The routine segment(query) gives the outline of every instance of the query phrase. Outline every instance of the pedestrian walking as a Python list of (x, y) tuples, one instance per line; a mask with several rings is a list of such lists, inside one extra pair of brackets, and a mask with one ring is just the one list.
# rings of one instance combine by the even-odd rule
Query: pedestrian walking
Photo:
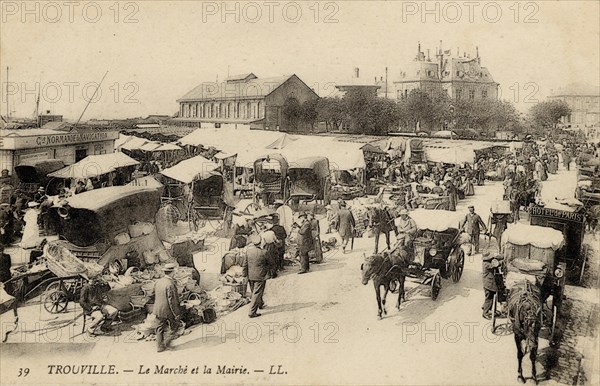
[(313, 237), (313, 243), (314, 259), (315, 263), (323, 263), (323, 257), (322, 246), (320, 236), (320, 227), (319, 220), (316, 219), (314, 213), (310, 212), (307, 215), (308, 220), (310, 221), (312, 237)]
[(465, 232), (471, 236), (471, 241), (475, 249), (475, 253), (479, 253), (479, 242), (481, 230), (482, 229), (487, 233), (487, 228), (485, 224), (479, 215), (475, 211), (474, 206), (468, 206), (469, 213), (465, 217), (462, 224), (461, 228)]
[(172, 276), (175, 269), (175, 263), (167, 263), (163, 269), (165, 276), (157, 280), (155, 284), (155, 300), (153, 313), (160, 323), (156, 330), (157, 352), (162, 352), (167, 348), (174, 333), (178, 330), (181, 313), (179, 301), (179, 296), (175, 281)]
[(284, 269), (284, 259), (286, 244), (286, 240), (288, 236), (286, 231), (284, 227), (280, 223), (279, 216), (276, 212), (272, 216), (273, 221), (273, 225), (271, 229), (274, 233), (277, 239), (276, 258), (276, 265), (278, 270), (280, 271)]
[(342, 240), (342, 249), (344, 254), (346, 253), (346, 249), (348, 242), (354, 235), (356, 223), (355, 219), (351, 211), (347, 207), (346, 202), (340, 202), (340, 209), (337, 214), (337, 218), (338, 230), (340, 236)]
[(270, 265), (268, 259), (267, 252), (259, 247), (262, 241), (260, 236), (256, 235), (252, 235), (249, 239), (249, 245), (246, 252), (246, 258), (243, 265), (244, 276), (247, 277), (251, 292), (251, 301), (248, 315), (251, 319), (262, 315), (257, 311), (265, 307), (263, 297), (266, 284), (267, 275)]

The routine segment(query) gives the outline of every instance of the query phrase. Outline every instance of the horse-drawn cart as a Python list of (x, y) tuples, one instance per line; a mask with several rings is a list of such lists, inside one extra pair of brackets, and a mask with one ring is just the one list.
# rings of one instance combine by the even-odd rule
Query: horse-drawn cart
[(418, 229), (413, 242), (412, 253), (413, 259), (404, 270), (406, 275), (420, 280), (422, 284), (429, 284), (431, 288), (431, 299), (436, 300), (441, 288), (441, 278), (450, 278), (455, 284), (460, 280), (464, 267), (465, 253), (462, 247), (459, 223), (462, 216), (452, 211), (420, 209), (411, 212), (410, 216), (415, 222)]
[[(566, 264), (559, 261), (558, 257), (565, 244), (563, 234), (557, 230), (545, 227), (520, 224), (512, 224), (504, 233), (502, 237), (502, 253), (503, 261), (497, 261), (496, 265), (503, 264), (505, 295), (508, 300), (508, 313), (512, 321), (519, 317), (515, 313), (520, 305), (519, 297), (524, 290), (529, 301), (539, 308), (540, 326), (548, 325), (550, 329), (550, 339), (551, 343), (555, 337), (557, 320), (564, 293), (565, 283)], [(493, 299), (492, 316), (492, 330), (496, 330), (497, 326), (499, 298), (497, 293)], [(547, 305), (549, 297), (553, 298), (551, 303)], [(545, 323), (546, 319), (551, 323)]]

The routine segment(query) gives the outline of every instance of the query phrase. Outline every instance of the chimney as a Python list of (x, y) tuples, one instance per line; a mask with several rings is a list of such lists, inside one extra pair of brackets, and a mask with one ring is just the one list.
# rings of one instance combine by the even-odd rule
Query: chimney
[(355, 74), (355, 78), (359, 78), (359, 69), (360, 68), (356, 67), (354, 69)]
[(381, 76), (380, 79), (380, 81), (383, 81), (383, 76)]
[(50, 110), (46, 110), (46, 114), (50, 115), (48, 114), (50, 114)]
[(427, 49), (427, 61), (430, 61), (430, 49)]
[(458, 46), (457, 49), (457, 57), (460, 57), (459, 48)]
[(479, 53), (478, 46), (476, 46), (476, 56), (478, 64), (482, 63), (481, 62)]

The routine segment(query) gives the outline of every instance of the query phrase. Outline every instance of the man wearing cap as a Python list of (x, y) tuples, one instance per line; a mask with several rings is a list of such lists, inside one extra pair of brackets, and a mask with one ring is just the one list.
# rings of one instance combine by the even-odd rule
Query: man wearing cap
[(303, 212), (299, 214), (300, 228), (298, 234), (298, 245), (300, 257), (300, 263), (301, 267), (298, 273), (301, 274), (307, 273), (309, 270), (309, 252), (314, 249), (314, 240), (312, 234), (312, 229), (311, 222), (307, 218), (307, 214)]
[(270, 264), (269, 263), (266, 251), (258, 247), (262, 241), (260, 235), (252, 234), (249, 239), (250, 243), (247, 248), (246, 255), (243, 265), (244, 276), (248, 278), (248, 282), (252, 293), (251, 297), (250, 308), (248, 316), (251, 318), (262, 316), (257, 311), (265, 306), (263, 299), (264, 292), (266, 284), (266, 279)]
[(397, 241), (397, 246), (407, 246), (411, 242), (415, 235), (417, 231), (417, 226), (414, 220), (410, 217), (407, 209), (401, 209), (399, 213), (399, 217), (395, 220), (395, 224), (398, 230)]
[(339, 234), (342, 240), (342, 247), (343, 253), (346, 253), (346, 247), (349, 241), (353, 236), (356, 223), (355, 224), (355, 219), (351, 211), (347, 209), (345, 200), (340, 203), (340, 209), (337, 214), (337, 221), (339, 229), (338, 228)]
[(483, 253), (482, 263), (483, 271), (482, 275), (485, 298), (482, 308), (483, 312), (482, 316), (486, 319), (492, 319), (491, 310), (492, 308), (494, 295), (498, 294), (498, 301), (500, 302), (504, 301), (503, 297), (503, 283), (497, 283), (495, 272), (497, 265), (493, 264), (494, 258), (499, 264), (503, 258), (501, 255), (492, 255), (487, 252)]
[(475, 253), (479, 253), (479, 239), (482, 228), (487, 233), (487, 228), (485, 224), (479, 215), (475, 213), (474, 206), (468, 206), (469, 212), (465, 217), (463, 221), (462, 230), (471, 236), (471, 241), (473, 244), (475, 251)]
[(33, 200), (38, 203), (40, 203), (46, 199), (47, 199), (47, 197), (45, 193), (45, 189), (43, 187), (39, 187), (37, 192), (35, 193), (34, 198)]
[(167, 348), (169, 343), (172, 338), (164, 334), (168, 328), (171, 334), (178, 329), (181, 313), (179, 301), (179, 295), (175, 281), (172, 276), (176, 266), (172, 263), (167, 263), (163, 268), (165, 276), (157, 280), (155, 284), (155, 301), (153, 313), (161, 323), (156, 329), (157, 352), (162, 352)]

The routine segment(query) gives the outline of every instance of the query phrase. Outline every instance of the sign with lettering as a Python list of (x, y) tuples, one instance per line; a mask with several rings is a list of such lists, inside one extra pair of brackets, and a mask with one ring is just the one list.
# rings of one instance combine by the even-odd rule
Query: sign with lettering
[(78, 144), (83, 144), (92, 142), (111, 141), (117, 139), (119, 135), (118, 131), (108, 131), (86, 132), (82, 133), (75, 131), (62, 133), (37, 135), (11, 136), (7, 136), (3, 137), (3, 148), (16, 150), (19, 149), (29, 149), (43, 147), (60, 146)]
[(90, 142), (100, 141), (109, 139), (109, 132), (94, 132), (92, 133), (73, 133), (59, 134), (39, 136), (36, 139), (36, 144), (39, 146), (60, 145), (77, 143)]
[(580, 213), (571, 212), (555, 209), (540, 207), (532, 207), (531, 210), (531, 214), (535, 216), (541, 216), (578, 222), (584, 222), (584, 215)]

